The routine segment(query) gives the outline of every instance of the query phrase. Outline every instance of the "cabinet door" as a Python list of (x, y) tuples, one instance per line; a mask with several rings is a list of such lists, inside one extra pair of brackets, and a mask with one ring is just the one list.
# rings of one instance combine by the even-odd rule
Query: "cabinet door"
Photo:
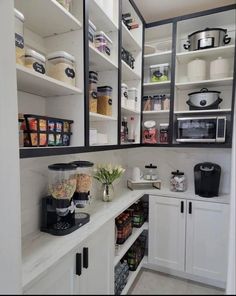
[(226, 278), (228, 239), (228, 205), (219, 204), (210, 202), (188, 201), (187, 227), (186, 248), (186, 271), (192, 274), (218, 280), (224, 281)]
[(168, 268), (183, 271), (185, 263), (185, 239), (186, 201), (181, 199), (162, 197), (154, 196), (150, 196), (149, 203), (149, 253), (148, 257), (149, 263)]
[(48, 295), (59, 295), (57, 294), (66, 295), (70, 295), (74, 294), (74, 290), (75, 268), (75, 254), (71, 253), (62, 259), (55, 265), (46, 272), (40, 279), (24, 292), (24, 294), (35, 295), (33, 294)]
[[(114, 232), (114, 223), (109, 222), (95, 233), (84, 243), (80, 246), (79, 251), (82, 255), (82, 273), (80, 277), (76, 276), (75, 289), (76, 293), (81, 295), (88, 294), (114, 294), (114, 247), (115, 243), (114, 241), (115, 237)], [(86, 269), (86, 251), (87, 253), (87, 262), (88, 264)]]

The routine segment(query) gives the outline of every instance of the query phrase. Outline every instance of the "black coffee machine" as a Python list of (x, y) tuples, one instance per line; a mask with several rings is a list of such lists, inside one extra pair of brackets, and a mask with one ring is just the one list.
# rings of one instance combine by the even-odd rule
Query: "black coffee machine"
[(76, 213), (75, 210), (76, 207), (73, 198), (74, 193), (76, 189), (76, 172), (77, 166), (71, 164), (62, 163), (58, 164), (54, 164), (49, 166), (49, 191), (51, 195), (46, 197), (42, 199), (41, 224), (41, 231), (49, 233), (54, 235), (61, 236), (66, 235), (74, 231), (90, 221), (90, 216), (86, 213)]
[(194, 170), (195, 190), (195, 194), (204, 197), (208, 198), (218, 196), (219, 192), (219, 188), (221, 172), (221, 167), (218, 165), (213, 163), (207, 162), (203, 163), (200, 163), (196, 165), (195, 164)]

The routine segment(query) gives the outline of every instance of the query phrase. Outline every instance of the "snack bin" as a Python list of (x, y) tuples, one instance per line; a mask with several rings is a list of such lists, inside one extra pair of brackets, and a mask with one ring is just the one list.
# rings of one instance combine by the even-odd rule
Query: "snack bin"
[(111, 55), (112, 45), (113, 44), (111, 39), (102, 31), (100, 31), (96, 33), (95, 38), (95, 47), (101, 52), (109, 56)]
[(53, 78), (66, 83), (72, 86), (75, 86), (76, 81), (75, 76), (75, 57), (70, 54), (64, 51), (56, 51), (58, 52), (49, 53), (51, 54), (47, 55), (46, 70), (47, 75)]
[(15, 19), (15, 43), (16, 59), (16, 63), (19, 64), (24, 65), (24, 56), (25, 52), (24, 39), (24, 20), (25, 20), (24, 16), (21, 12), (16, 9), (14, 9)]
[(45, 56), (44, 56), (36, 51), (35, 51), (31, 49), (26, 49), (24, 57), (25, 64), (25, 68), (26, 67), (41, 74), (45, 74), (46, 72), (45, 68), (46, 66), (46, 60)]
[(166, 64), (162, 64), (154, 65), (150, 66), (150, 82), (159, 82), (168, 81), (169, 77), (170, 68), (168, 63), (164, 63)]
[(90, 71), (89, 74), (89, 111), (95, 113), (97, 113), (97, 89), (98, 77), (98, 73), (93, 71)]
[(98, 113), (103, 115), (112, 116), (112, 87), (108, 86), (100, 86), (102, 87), (98, 87)]

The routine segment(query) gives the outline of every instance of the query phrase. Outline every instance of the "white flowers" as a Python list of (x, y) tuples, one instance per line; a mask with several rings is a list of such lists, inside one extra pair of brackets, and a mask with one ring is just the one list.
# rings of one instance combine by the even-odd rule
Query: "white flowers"
[(115, 180), (122, 176), (122, 174), (126, 171), (119, 165), (113, 165), (110, 163), (108, 164), (98, 164), (96, 168), (94, 170), (94, 178), (104, 184), (112, 184), (114, 180)]

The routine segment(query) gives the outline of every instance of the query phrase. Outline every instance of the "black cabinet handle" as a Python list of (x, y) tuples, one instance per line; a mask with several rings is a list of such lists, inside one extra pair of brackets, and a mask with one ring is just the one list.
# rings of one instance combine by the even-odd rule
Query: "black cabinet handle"
[(192, 214), (192, 202), (189, 202), (189, 214)]
[(184, 201), (181, 201), (181, 213), (184, 213)]
[(88, 258), (89, 249), (87, 248), (83, 248), (83, 267), (87, 269), (89, 265)]
[(76, 275), (80, 276), (82, 272), (82, 257), (81, 253), (77, 253), (76, 256)]

